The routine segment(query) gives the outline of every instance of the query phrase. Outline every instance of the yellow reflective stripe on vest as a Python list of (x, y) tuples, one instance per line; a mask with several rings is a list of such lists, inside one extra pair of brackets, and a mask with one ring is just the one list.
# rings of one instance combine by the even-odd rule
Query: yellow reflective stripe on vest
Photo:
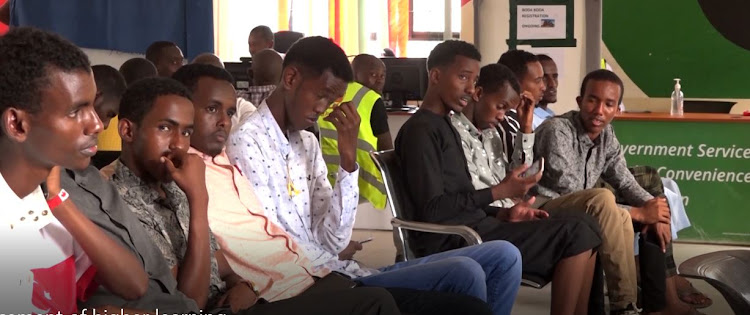
[[(357, 148), (368, 152), (377, 150), (371, 145), (371, 144), (362, 139), (358, 138), (357, 143)], [(327, 138), (336, 139), (337, 137), (337, 131), (328, 129), (321, 128), (320, 131), (320, 136), (321, 138), (325, 137)], [(341, 163), (337, 163), (335, 164), (339, 164)]]
[[(380, 191), (385, 191), (385, 186), (382, 182), (380, 177), (376, 177), (367, 172), (359, 172), (359, 179), (371, 185)], [(328, 155), (324, 154), (323, 156), (327, 164), (330, 163), (340, 165), (340, 155)]]

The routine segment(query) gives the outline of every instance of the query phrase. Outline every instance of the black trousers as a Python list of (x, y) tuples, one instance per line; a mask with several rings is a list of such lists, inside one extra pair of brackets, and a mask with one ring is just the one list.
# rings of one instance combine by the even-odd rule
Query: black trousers
[[(447, 315), (461, 315), (465, 314), (482, 315), (491, 315), (492, 313), (488, 305), (484, 302), (474, 297), (450, 293), (431, 291), (421, 291), (410, 289), (396, 288), (356, 287), (358, 288), (323, 291), (308, 294), (304, 293), (295, 297), (270, 303), (259, 303), (248, 309), (234, 314), (241, 315), (312, 314), (330, 315), (361, 314), (371, 315), (380, 314)], [(211, 314), (233, 314), (229, 308), (213, 309)]]
[[(645, 312), (657, 312), (663, 310), (666, 306), (666, 278), (667, 270), (665, 254), (661, 249), (658, 236), (652, 233), (646, 233), (641, 235), (639, 242), (639, 253), (638, 257), (640, 268), (639, 273), (640, 277), (641, 295), (641, 305)], [(642, 225), (638, 223), (634, 223), (634, 230), (639, 231), (642, 229)]]
[(379, 288), (363, 288), (343, 289), (301, 295), (288, 299), (267, 303), (259, 303), (246, 310), (233, 314), (229, 308), (213, 309), (210, 314), (260, 315), (297, 314), (345, 315), (352, 314), (379, 315), (401, 314), (393, 298), (386, 289)]

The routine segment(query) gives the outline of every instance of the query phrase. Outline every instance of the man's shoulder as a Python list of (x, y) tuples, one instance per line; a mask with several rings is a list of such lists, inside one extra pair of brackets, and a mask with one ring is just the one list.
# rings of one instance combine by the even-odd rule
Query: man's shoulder
[(576, 113), (574, 110), (569, 112), (558, 116), (551, 117), (545, 120), (535, 131), (536, 134), (541, 134), (553, 132), (564, 131), (571, 131), (575, 130), (573, 119)]

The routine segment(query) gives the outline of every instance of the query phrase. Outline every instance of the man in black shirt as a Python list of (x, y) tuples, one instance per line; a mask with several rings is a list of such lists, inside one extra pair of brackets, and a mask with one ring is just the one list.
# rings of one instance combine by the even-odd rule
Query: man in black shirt
[[(521, 176), (527, 165), (514, 170), (499, 184), (487, 189), (475, 190), (472, 184), (458, 133), (452, 126), (449, 117), (451, 111), (460, 112), (470, 101), (478, 75), (481, 56), (473, 45), (460, 41), (446, 41), (436, 46), (427, 60), (429, 85), (421, 107), (402, 127), (396, 139), (396, 148), (414, 207), (406, 210), (411, 219), (430, 223), (467, 225), (477, 231), (484, 240), (507, 240), (517, 246), (522, 253), (524, 273), (553, 281), (551, 314), (586, 314), (595, 258), (595, 248), (601, 243), (598, 225), (586, 216), (571, 218), (548, 218), (547, 212), (529, 207), (533, 200), (528, 200), (508, 209), (488, 206), (494, 201), (503, 198), (521, 198), (540, 179), (541, 173), (525, 177)], [(417, 255), (424, 255), (456, 248), (465, 245), (460, 237), (435, 234), (421, 233), (414, 235)]]

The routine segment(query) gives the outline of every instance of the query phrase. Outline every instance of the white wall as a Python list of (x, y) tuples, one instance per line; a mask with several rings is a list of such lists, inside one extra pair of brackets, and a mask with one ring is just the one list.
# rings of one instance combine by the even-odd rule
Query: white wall
[(143, 57), (144, 55), (135, 54), (109, 50), (82, 48), (89, 58), (92, 65), (104, 64), (109, 65), (117, 69), (126, 61), (132, 58), (137, 57)]

